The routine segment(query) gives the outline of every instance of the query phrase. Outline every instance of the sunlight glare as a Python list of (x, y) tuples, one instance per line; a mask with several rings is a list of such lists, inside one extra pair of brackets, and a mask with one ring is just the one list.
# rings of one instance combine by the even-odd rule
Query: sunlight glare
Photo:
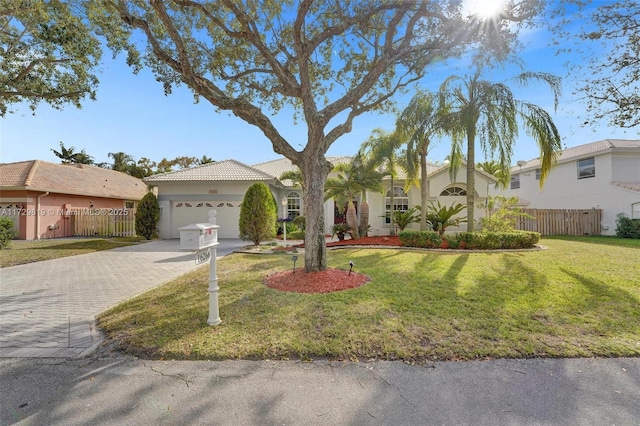
[(469, 14), (477, 16), (481, 18), (489, 18), (497, 15), (501, 10), (504, 6), (504, 0), (466, 0), (466, 8)]

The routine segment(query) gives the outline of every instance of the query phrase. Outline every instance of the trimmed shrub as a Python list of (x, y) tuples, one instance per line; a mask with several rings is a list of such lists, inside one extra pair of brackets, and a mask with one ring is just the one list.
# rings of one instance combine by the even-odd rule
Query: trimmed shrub
[(446, 234), (439, 236), (437, 232), (428, 231), (424, 232), (416, 231), (406, 231), (399, 234), (402, 245), (409, 247), (432, 248), (469, 249), (487, 250), (532, 248), (535, 244), (539, 242), (540, 234), (536, 232), (518, 231), (500, 233), (498, 232), (481, 232), (471, 233), (465, 232)]
[(148, 240), (157, 235), (158, 229), (158, 224), (160, 216), (160, 207), (156, 196), (152, 192), (148, 192), (139, 203), (136, 210), (135, 219), (135, 224), (136, 234), (144, 237)]
[(10, 244), (12, 239), (17, 236), (17, 232), (14, 228), (14, 224), (13, 220), (3, 215), (0, 219), (0, 249), (7, 248)]
[(403, 245), (409, 247), (432, 248), (439, 248), (442, 244), (442, 240), (438, 232), (432, 231), (403, 231), (399, 233), (399, 238)]
[(277, 211), (276, 206), (273, 201), (274, 197), (268, 187), (263, 183), (259, 182), (250, 186), (245, 194), (241, 207), (239, 221), (240, 239), (252, 241), (255, 245), (259, 245), (261, 241), (274, 238), (276, 234), (276, 225)]
[(640, 239), (640, 219), (632, 219), (628, 217), (623, 213), (617, 214), (616, 224), (616, 228), (615, 232), (617, 237), (622, 238)]
[(293, 240), (304, 240), (305, 236), (305, 235), (304, 231), (296, 230), (287, 233), (287, 238)]

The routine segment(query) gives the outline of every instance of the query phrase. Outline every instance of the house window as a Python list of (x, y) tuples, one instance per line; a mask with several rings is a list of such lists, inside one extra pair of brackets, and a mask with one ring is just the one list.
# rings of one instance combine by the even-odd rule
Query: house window
[(466, 196), (467, 194), (466, 190), (463, 188), (457, 186), (453, 186), (448, 188), (447, 188), (440, 193), (440, 196)]
[[(408, 194), (404, 192), (403, 187), (394, 186), (394, 193), (393, 191), (394, 199), (394, 211), (407, 211), (409, 208), (409, 203)], [(391, 191), (387, 191), (385, 201), (385, 223), (390, 225), (391, 221), (390, 215), (391, 207)]]
[(632, 204), (632, 218), (636, 219), (640, 219), (640, 202)]
[(125, 201), (124, 204), (125, 209), (129, 210), (130, 209), (135, 209), (135, 201)]
[(539, 181), (541, 177), (541, 169), (539, 168), (538, 167), (535, 171), (535, 179)]
[(590, 157), (582, 160), (578, 160), (577, 165), (578, 179), (581, 179), (595, 177), (595, 162), (594, 157)]
[(287, 194), (287, 209), (286, 214), (288, 218), (293, 219), (296, 217), (301, 215), (301, 199), (300, 195), (296, 192), (291, 192)]
[(520, 176), (519, 174), (515, 174), (511, 176), (510, 189), (519, 189), (520, 187)]

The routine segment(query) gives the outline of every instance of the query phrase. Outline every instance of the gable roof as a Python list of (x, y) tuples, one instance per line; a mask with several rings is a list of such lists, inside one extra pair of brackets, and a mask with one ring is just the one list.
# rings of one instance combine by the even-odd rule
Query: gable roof
[[(278, 159), (256, 164), (252, 166), (257, 169), (272, 176), (274, 178), (279, 180), (280, 176), (284, 173), (290, 171), (295, 171), (299, 168), (295, 165), (287, 158), (283, 157)], [(335, 165), (351, 162), (351, 157), (347, 156), (335, 156), (333, 157), (326, 157), (326, 159)], [(286, 179), (281, 181), (284, 186), (291, 187), (294, 185), (293, 180)]]
[[(613, 151), (636, 151), (640, 152), (640, 140), (606, 139), (577, 146), (563, 150), (558, 156), (557, 161), (558, 164), (568, 161)], [(522, 166), (521, 170), (527, 170), (539, 168), (541, 163), (540, 158), (535, 158), (526, 162), (528, 163)], [(515, 166), (510, 169), (513, 171), (519, 171), (521, 167)]]
[(147, 193), (147, 187), (142, 180), (121, 172), (106, 169), (95, 166), (80, 164), (56, 164), (38, 160), (0, 164), (0, 189), (5, 190), (24, 190), (49, 192), (62, 194), (133, 200), (139, 200)]
[(150, 184), (158, 182), (173, 182), (196, 181), (271, 181), (275, 179), (274, 176), (268, 174), (256, 168), (246, 165), (235, 160), (225, 160), (222, 161), (204, 164), (196, 167), (154, 175), (144, 178), (143, 181)]
[[(428, 174), (430, 178), (443, 173), (446, 171), (448, 173), (450, 169), (450, 165), (451, 164), (447, 163), (436, 169)], [(475, 168), (475, 172), (480, 175), (493, 182), (498, 182), (498, 179), (494, 176), (490, 174), (479, 168)], [(457, 173), (463, 173), (466, 169), (466, 162), (462, 162), (460, 167)]]

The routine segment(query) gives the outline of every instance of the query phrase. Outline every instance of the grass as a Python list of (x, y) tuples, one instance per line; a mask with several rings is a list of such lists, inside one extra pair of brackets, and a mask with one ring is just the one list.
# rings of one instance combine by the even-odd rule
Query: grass
[(75, 238), (53, 239), (30, 241), (16, 240), (12, 241), (9, 247), (0, 251), (0, 268), (40, 261), (106, 250), (139, 243), (143, 239), (136, 237), (115, 237), (117, 238), (81, 239)]
[(578, 236), (580, 237), (572, 236), (550, 236), (544, 238), (551, 239), (557, 239), (567, 241), (571, 241), (595, 244), (613, 245), (618, 246), (640, 248), (640, 239), (618, 238), (614, 236)]
[(127, 302), (101, 315), (98, 323), (109, 336), (119, 341), (124, 349), (141, 357), (168, 359), (307, 359), (320, 358), (343, 359), (464, 360), (488, 358), (626, 356), (640, 356), (640, 276), (637, 251), (633, 248), (545, 238), (543, 243), (549, 249), (535, 252), (469, 253), (440, 253), (397, 250), (354, 249), (329, 251), (329, 266), (347, 268), (350, 260), (355, 263), (355, 269), (372, 277), (370, 282), (356, 289), (326, 294), (285, 293), (265, 287), (262, 280), (267, 274), (292, 268), (290, 255), (231, 255), (218, 262), (221, 325), (212, 328), (206, 324), (208, 308), (208, 267), (203, 267), (172, 282)]

